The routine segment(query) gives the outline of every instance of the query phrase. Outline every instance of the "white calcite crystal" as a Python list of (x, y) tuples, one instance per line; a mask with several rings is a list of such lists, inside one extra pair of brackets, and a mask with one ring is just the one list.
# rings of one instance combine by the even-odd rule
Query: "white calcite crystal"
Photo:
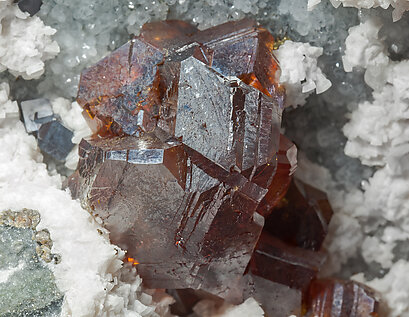
[(382, 88), (386, 81), (385, 74), (385, 70), (389, 62), (385, 46), (378, 38), (378, 34), (382, 26), (380, 22), (375, 19), (369, 19), (369, 20), (349, 29), (349, 34), (345, 42), (346, 47), (344, 55), (342, 58), (344, 68), (346, 72), (351, 72), (355, 68), (366, 69), (365, 74), (365, 81), (373, 89), (378, 90)]
[(375, 89), (373, 93), (373, 101), (366, 101), (358, 105), (357, 109), (351, 114), (351, 118), (344, 128), (344, 132), (348, 139), (345, 149), (345, 153), (350, 156), (359, 158), (363, 164), (383, 166), (388, 163), (390, 168), (398, 172), (407, 168), (407, 159), (409, 152), (409, 125), (408, 121), (409, 113), (409, 61), (392, 62), (386, 55), (384, 45), (378, 38), (380, 25), (371, 19), (365, 23), (350, 29), (350, 34), (346, 41), (346, 53), (343, 59), (345, 70), (350, 71), (355, 67), (366, 68), (365, 79), (368, 85)]
[(377, 290), (382, 294), (383, 298), (388, 304), (390, 311), (384, 316), (393, 317), (405, 317), (409, 316), (409, 303), (408, 299), (409, 289), (409, 262), (403, 260), (399, 260), (391, 267), (389, 272), (382, 278), (377, 278), (370, 281), (366, 280), (363, 274), (358, 274), (352, 277), (356, 281), (364, 283)]
[[(78, 202), (72, 200), (69, 192), (61, 190), (61, 176), (57, 174), (50, 176), (37, 148), (37, 143), (34, 137), (27, 134), (22, 123), (18, 122), (12, 125), (5, 125), (0, 127), (0, 190), (0, 210), (19, 210), (26, 208), (38, 210), (41, 216), (41, 221), (37, 230), (45, 228), (49, 230), (53, 244), (52, 252), (61, 255), (61, 261), (58, 265), (49, 264), (56, 278), (56, 283), (64, 297), (62, 316), (158, 316), (154, 311), (157, 304), (152, 300), (148, 300), (150, 295), (142, 292), (140, 279), (136, 277), (130, 280), (123, 278), (122, 260), (124, 256), (124, 252), (110, 243), (106, 233), (91, 217), (87, 211), (83, 210)], [(0, 105), (0, 112), (7, 107), (10, 101), (1, 100)], [(169, 300), (164, 297), (165, 303), (169, 304)]]
[(18, 107), (17, 102), (9, 100), (9, 96), (10, 90), (8, 83), (3, 82), (5, 83), (0, 83), (0, 125), (6, 123), (6, 119), (7, 119), (7, 123), (14, 122), (18, 120), (19, 118), (19, 111)]
[[(337, 9), (341, 4), (345, 7), (355, 7), (359, 9), (367, 9), (380, 7), (387, 10), (390, 6), (394, 8), (392, 15), (394, 21), (399, 20), (402, 16), (404, 12), (409, 10), (409, 0), (329, 0)], [(323, 0), (308, 0), (308, 9), (311, 10)]]
[(290, 40), (286, 40), (276, 52), (276, 56), (280, 63), (281, 70), (280, 81), (286, 87), (286, 106), (296, 106), (305, 104), (307, 97), (315, 90), (318, 95), (331, 87), (331, 83), (325, 76), (317, 64), (317, 58), (323, 54), (323, 48), (311, 46), (310, 44), (306, 43), (294, 42)]
[(398, 243), (407, 243), (409, 234), (409, 119), (409, 60), (393, 61), (387, 56), (385, 46), (378, 36), (381, 24), (371, 17), (368, 21), (350, 29), (343, 60), (345, 71), (351, 71), (357, 67), (365, 69), (365, 82), (374, 89), (372, 101), (363, 101), (350, 115), (350, 120), (344, 127), (344, 133), (348, 140), (345, 147), (345, 154), (361, 159), (361, 163), (379, 168), (372, 177), (362, 183), (362, 198), (351, 214), (361, 222), (364, 233), (376, 233), (372, 236), (366, 236), (361, 247), (363, 259), (370, 265), (375, 262), (390, 270), (383, 278), (371, 280), (368, 284), (382, 293), (391, 310), (388, 317), (409, 316), (409, 305), (407, 300), (409, 289), (405, 280), (408, 270), (408, 262), (400, 260), (395, 263), (396, 257), (394, 250)]
[(344, 132), (348, 139), (345, 149), (346, 154), (350, 156), (359, 158), (364, 164), (383, 166), (389, 162), (390, 168), (400, 171), (407, 168), (407, 160), (409, 152), (409, 123), (407, 119), (409, 118), (409, 61), (401, 61), (403, 62), (390, 63), (385, 70), (386, 84), (382, 89), (373, 93), (374, 100), (361, 103), (356, 110), (352, 113), (350, 122), (345, 125)]
[(214, 301), (210, 300), (203, 300), (196, 304), (193, 309), (197, 316), (202, 317), (246, 317), (250, 316), (255, 317), (261, 317), (265, 315), (263, 310), (254, 298), (249, 298), (240, 305), (233, 305), (225, 303), (219, 308)]
[(44, 61), (51, 59), (59, 53), (59, 47), (57, 43), (52, 40), (52, 35), (56, 34), (56, 30), (46, 25), (37, 17), (30, 17), (28, 13), (22, 12), (16, 4), (11, 0), (0, 0), (0, 72), (7, 70), (15, 76), (21, 76), (25, 79), (39, 78), (44, 73)]

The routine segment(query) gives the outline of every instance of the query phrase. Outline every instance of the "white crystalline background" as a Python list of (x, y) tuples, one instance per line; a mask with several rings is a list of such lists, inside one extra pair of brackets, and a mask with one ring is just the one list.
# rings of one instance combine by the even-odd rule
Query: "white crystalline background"
[(25, 79), (31, 79), (40, 77), (44, 71), (44, 61), (51, 59), (59, 53), (59, 47), (56, 41), (52, 41), (51, 37), (57, 30), (45, 25), (38, 17), (31, 17), (26, 13), (21, 12), (17, 6), (13, 4), (13, 0), (0, 0), (0, 72), (7, 70), (15, 76), (21, 76)]
[[(108, 242), (107, 235), (68, 194), (60, 189), (63, 178), (52, 168), (46, 168), (33, 137), (27, 135), (19, 118), (17, 103), (11, 99), (21, 99), (27, 95), (51, 98), (54, 113), (59, 114), (64, 125), (74, 132), (73, 143), (78, 144), (81, 138), (90, 134), (75, 99), (80, 72), (138, 33), (144, 22), (169, 18), (187, 20), (202, 29), (228, 21), (249, 16), (255, 18), (280, 38), (289, 35), (290, 39), (275, 52), (281, 66), (280, 80), (287, 90), (287, 99), (286, 132), (305, 153), (300, 153), (297, 176), (327, 192), (335, 213), (325, 245), (330, 257), (322, 275), (336, 275), (365, 282), (380, 292), (391, 309), (388, 317), (409, 317), (409, 264), (408, 260), (409, 216), (409, 59), (409, 45), (400, 40), (409, 33), (408, 19), (404, 13), (409, 7), (408, 0), (165, 0), (110, 1), (48, 0), (34, 18), (21, 12), (12, 0), (0, 0), (0, 91), (0, 210), (30, 208), (39, 210), (42, 217), (40, 228), (48, 228), (54, 243), (53, 252), (61, 255), (62, 263), (51, 266), (60, 289), (65, 293), (62, 316), (166, 316), (172, 299), (162, 292), (141, 289), (141, 280), (132, 267), (123, 265), (124, 252)], [(201, 301), (195, 308), (196, 315), (204, 317), (217, 316), (263, 316), (261, 308), (252, 298), (238, 306), (215, 307), (213, 302)], [(74, 170), (78, 159), (77, 147), (68, 156), (65, 166)], [(15, 76), (38, 80), (24, 85)], [(357, 12), (356, 8), (376, 8), (380, 8)], [(14, 91), (14, 98), (8, 97)]]
[[(92, 220), (88, 213), (83, 210), (78, 202), (72, 200), (69, 193), (60, 189), (62, 180), (59, 174), (50, 175), (37, 148), (37, 143), (33, 136), (29, 136), (25, 131), (23, 124), (16, 119), (0, 120), (0, 145), (3, 150), (0, 153), (0, 210), (29, 208), (38, 210), (41, 215), (39, 230), (45, 228), (49, 230), (53, 241), (53, 252), (61, 255), (61, 262), (57, 265), (49, 265), (55, 274), (57, 286), (65, 295), (64, 299), (62, 316), (157, 316), (152, 296), (141, 291), (141, 280), (136, 275), (132, 278), (126, 276), (126, 269), (121, 269), (123, 262), (124, 252), (110, 243), (100, 226)], [(0, 111), (9, 111), (11, 101), (0, 101)], [(8, 90), (6, 85), (2, 84), (0, 94)], [(163, 296), (163, 302), (169, 304), (169, 297)]]
[(317, 65), (317, 58), (323, 54), (323, 48), (319, 47), (314, 47), (307, 43), (294, 42), (288, 39), (276, 52), (276, 56), (280, 63), (281, 70), (280, 81), (286, 88), (286, 106), (296, 106), (305, 104), (307, 97), (315, 91), (318, 94), (322, 93), (331, 87), (331, 83), (325, 76)]
[[(395, 21), (399, 20), (402, 16), (404, 12), (409, 10), (409, 0), (329, 0), (335, 7), (339, 7), (341, 4), (346, 7), (355, 7), (359, 9), (364, 9), (375, 8), (379, 7), (385, 9), (386, 9), (390, 6), (394, 8), (392, 15), (394, 20)], [(308, 0), (308, 7), (310, 11), (318, 4), (323, 0)]]

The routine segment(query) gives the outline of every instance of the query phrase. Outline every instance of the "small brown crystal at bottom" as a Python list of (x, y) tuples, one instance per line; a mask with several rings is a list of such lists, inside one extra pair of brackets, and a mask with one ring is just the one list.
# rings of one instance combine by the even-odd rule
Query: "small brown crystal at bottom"
[(359, 283), (352, 281), (346, 281), (334, 279), (323, 279), (313, 281), (310, 287), (307, 301), (308, 311), (306, 317), (381, 317), (379, 302), (379, 295), (374, 291), (368, 287)]

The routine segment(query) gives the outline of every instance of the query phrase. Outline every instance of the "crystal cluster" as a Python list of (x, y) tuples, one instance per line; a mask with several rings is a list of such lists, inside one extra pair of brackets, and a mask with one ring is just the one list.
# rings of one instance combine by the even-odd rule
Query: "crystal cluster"
[(35, 99), (21, 102), (20, 106), (24, 121), (27, 133), (35, 134), (38, 140), (39, 148), (46, 154), (58, 161), (64, 161), (74, 146), (71, 140), (73, 136), (73, 132), (66, 128), (61, 122), (60, 118), (55, 114), (53, 112), (51, 104), (47, 99)]
[(71, 191), (95, 217), (99, 217), (110, 232), (110, 240), (128, 251), (129, 260), (136, 264), (146, 286), (153, 288), (184, 289), (200, 289), (237, 304), (250, 296), (258, 300), (269, 316), (300, 315), (311, 283), (326, 258), (321, 248), (332, 213), (325, 194), (291, 177), (296, 167), (296, 146), (279, 132), (284, 101), (284, 91), (277, 82), (279, 67), (273, 53), (274, 41), (271, 34), (250, 19), (223, 24), (203, 31), (179, 20), (145, 24), (140, 35), (82, 73), (77, 100), (95, 135), (81, 141), (79, 149), (80, 159), (77, 170), (67, 181)]

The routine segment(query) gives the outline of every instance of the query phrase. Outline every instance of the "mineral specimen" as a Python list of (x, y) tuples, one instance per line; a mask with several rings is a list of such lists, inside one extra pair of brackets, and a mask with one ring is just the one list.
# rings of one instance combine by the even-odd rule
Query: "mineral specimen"
[(103, 219), (105, 225), (111, 232), (111, 240), (128, 250), (129, 255), (137, 261), (139, 272), (148, 286), (172, 288), (201, 288), (224, 297), (244, 273), (264, 223), (264, 218), (255, 211), (268, 190), (275, 173), (280, 135), (279, 131), (284, 94), (274, 78), (278, 65), (272, 53), (273, 38), (253, 21), (243, 20), (203, 31), (199, 31), (183, 22), (169, 21), (145, 25), (140, 35), (114, 52), (96, 65), (84, 71), (81, 77), (78, 100), (97, 132), (106, 138), (95, 137), (81, 142), (78, 173), (71, 183), (72, 192), (82, 193), (82, 201), (97, 215)]
[[(295, 145), (279, 133), (285, 92), (277, 82), (278, 64), (273, 54), (274, 40), (268, 32), (249, 19), (224, 24), (202, 31), (182, 21), (167, 21), (145, 24), (140, 35), (82, 73), (77, 100), (96, 135), (81, 141), (79, 148), (79, 162), (77, 170), (67, 181), (71, 192), (110, 232), (110, 240), (128, 251), (128, 260), (136, 266), (146, 286), (154, 288), (183, 289), (200, 289), (236, 303), (254, 295), (268, 315), (276, 317), (301, 314), (303, 300), (325, 258), (321, 248), (332, 213), (325, 194), (291, 177), (297, 166)], [(181, 309), (187, 312), (191, 309), (182, 304)], [(264, 227), (265, 218), (269, 224)]]
[(43, 231), (38, 232), (35, 230), (40, 220), (40, 216), (38, 212), (33, 210), (24, 209), (20, 211), (4, 211), (0, 212), (0, 316), (56, 316), (60, 314), (62, 303), (63, 295), (56, 286), (52, 271), (40, 260), (44, 255), (37, 252), (40, 243), (48, 244), (52, 243), (49, 237), (44, 237)]
[(371, 289), (359, 283), (351, 281), (342, 281), (334, 279), (326, 279), (322, 280), (317, 280), (311, 283), (308, 299), (308, 305), (309, 309), (306, 316), (311, 317), (319, 316), (320, 317), (378, 317), (379, 316), (379, 295)]
[(42, 125), (38, 132), (38, 144), (41, 150), (51, 156), (55, 159), (59, 161), (63, 161), (67, 156), (71, 150), (74, 146), (71, 140), (73, 136), (73, 132), (68, 129), (62, 125), (59, 121), (53, 120)]
[(32, 16), (36, 14), (40, 9), (42, 5), (42, 0), (17, 0), (19, 8), (24, 12), (26, 12), (30, 14), (30, 16)]
[(270, 234), (291, 245), (315, 251), (319, 250), (326, 235), (328, 230), (328, 225), (332, 216), (332, 209), (328, 202), (326, 194), (315, 188), (304, 183), (297, 179), (293, 179), (283, 200), (273, 208), (270, 216), (266, 218), (265, 228)]
[(43, 153), (45, 153), (58, 161), (63, 161), (67, 156), (74, 146), (71, 140), (74, 133), (61, 124), (58, 115), (54, 114), (51, 103), (46, 99), (35, 99), (21, 102), (20, 106), (25, 126), (27, 133), (32, 133), (36, 135), (38, 139), (38, 144)]
[(51, 104), (48, 99), (37, 99), (22, 101), (20, 105), (21, 110), (24, 121), (25, 126), (27, 133), (32, 133), (38, 131), (42, 124), (54, 120), (54, 115)]

